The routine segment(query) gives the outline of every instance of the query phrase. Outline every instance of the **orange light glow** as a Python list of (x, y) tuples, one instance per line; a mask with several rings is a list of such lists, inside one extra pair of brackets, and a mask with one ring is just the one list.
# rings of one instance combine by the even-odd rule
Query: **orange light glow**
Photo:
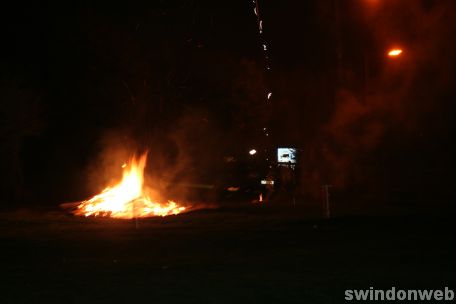
[(145, 217), (175, 215), (183, 212), (187, 209), (173, 201), (169, 201), (166, 203), (161, 203), (151, 200), (149, 196), (145, 193), (143, 186), (144, 180), (144, 170), (147, 158), (147, 154), (143, 154), (138, 160), (134, 157), (127, 163), (123, 166), (123, 178), (117, 185), (105, 188), (102, 192), (89, 199), (80, 203), (74, 212), (76, 215), (91, 216), (102, 216), (127, 219)]
[(403, 51), (400, 49), (393, 49), (388, 52), (388, 56), (392, 57), (396, 57), (402, 54)]

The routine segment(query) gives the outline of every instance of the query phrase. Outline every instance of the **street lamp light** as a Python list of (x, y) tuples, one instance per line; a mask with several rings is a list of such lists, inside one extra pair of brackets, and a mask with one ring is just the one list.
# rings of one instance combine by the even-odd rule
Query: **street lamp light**
[(396, 49), (393, 49), (389, 50), (388, 55), (390, 57), (397, 57), (401, 55), (403, 51), (401, 50), (403, 49), (394, 48)]

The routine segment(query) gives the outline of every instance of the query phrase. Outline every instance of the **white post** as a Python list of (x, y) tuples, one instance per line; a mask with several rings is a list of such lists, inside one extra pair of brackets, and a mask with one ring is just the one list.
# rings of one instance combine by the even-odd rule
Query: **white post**
[(331, 216), (330, 209), (330, 194), (329, 189), (332, 185), (325, 184), (324, 186), (323, 184), (323, 189), (325, 193), (325, 216), (328, 220)]

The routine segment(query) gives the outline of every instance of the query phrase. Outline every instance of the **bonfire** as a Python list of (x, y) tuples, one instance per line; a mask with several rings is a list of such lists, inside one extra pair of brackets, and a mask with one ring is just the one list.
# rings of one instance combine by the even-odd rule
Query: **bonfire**
[(120, 182), (113, 186), (108, 186), (100, 193), (87, 200), (80, 202), (75, 209), (74, 214), (85, 216), (100, 216), (126, 219), (159, 216), (175, 215), (184, 212), (186, 208), (177, 204), (176, 202), (170, 200), (164, 203), (154, 200), (146, 193), (144, 185), (144, 171), (147, 159), (147, 152), (138, 159), (133, 156), (129, 162), (123, 165), (123, 176)]

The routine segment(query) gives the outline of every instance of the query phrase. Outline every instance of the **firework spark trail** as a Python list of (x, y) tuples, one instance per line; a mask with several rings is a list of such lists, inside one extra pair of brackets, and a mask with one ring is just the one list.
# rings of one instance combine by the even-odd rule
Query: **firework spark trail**
[[(254, 7), (254, 12), (257, 18), (258, 29), (259, 31), (260, 41), (262, 48), (264, 56), (265, 67), (266, 71), (267, 72), (271, 70), (268, 53), (268, 48), (266, 40), (264, 37), (263, 30), (263, 21), (260, 14), (259, 5), (258, 0), (252, 0)], [(267, 103), (271, 102), (272, 93), (270, 89), (271, 88), (267, 88), (266, 96), (265, 97)], [(266, 127), (264, 127), (263, 130), (265, 136), (269, 135)]]

